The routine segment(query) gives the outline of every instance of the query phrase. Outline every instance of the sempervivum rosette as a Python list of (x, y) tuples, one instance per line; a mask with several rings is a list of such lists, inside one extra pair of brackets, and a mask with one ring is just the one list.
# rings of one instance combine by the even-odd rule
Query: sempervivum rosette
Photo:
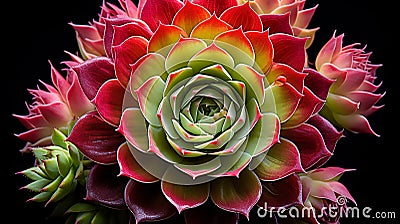
[[(76, 73), (69, 67), (66, 68), (67, 74), (65, 78), (51, 64), (51, 78), (54, 86), (42, 82), (45, 88), (46, 89), (28, 90), (33, 96), (33, 103), (27, 106), (29, 113), (23, 116), (19, 115), (13, 115), (29, 130), (17, 135), (17, 137), (27, 142), (27, 144), (22, 151), (30, 151), (31, 147), (48, 146), (52, 144), (51, 138), (54, 127), (66, 133), (71, 129), (77, 119), (81, 116), (89, 111), (94, 109), (94, 106), (90, 102), (83, 92), (78, 80)], [(77, 62), (73, 61), (63, 62), (69, 66), (74, 66)], [(79, 59), (73, 56), (72, 58)]]
[(337, 180), (346, 172), (353, 170), (351, 169), (346, 169), (338, 167), (328, 167), (324, 168), (320, 168), (309, 171), (307, 174), (302, 174), (300, 178), (303, 186), (303, 193), (302, 195), (305, 207), (314, 208), (313, 212), (307, 217), (308, 223), (339, 223), (340, 218), (346, 212), (347, 201), (349, 200), (356, 204), (355, 200), (344, 185)]
[(368, 133), (377, 135), (372, 129), (366, 117), (367, 117), (384, 106), (375, 104), (385, 95), (376, 92), (381, 84), (376, 85), (376, 71), (381, 65), (375, 64), (371, 64), (370, 59), (371, 53), (365, 52), (365, 48), (358, 48), (358, 44), (354, 44), (343, 46), (343, 34), (336, 37), (335, 35), (326, 43), (320, 51), (315, 61), (316, 69), (322, 74), (327, 77), (336, 80), (330, 89), (325, 106), (322, 111), (322, 115), (337, 125), (355, 133)]
[[(187, 223), (207, 222), (227, 220), (236, 224), (240, 213), (249, 218), (249, 212), (258, 203), (261, 207), (267, 202), (269, 206), (280, 207), (302, 204), (300, 179), (297, 173), (323, 164), (329, 157), (341, 135), (328, 121), (317, 114), (322, 107), (333, 80), (328, 79), (312, 69), (304, 67), (306, 63), (306, 38), (297, 37), (290, 33), (273, 33), (274, 23), (262, 18), (251, 8), (249, 3), (239, 5), (236, 1), (197, 1), (149, 0), (140, 2), (135, 16), (128, 15), (106, 19), (103, 42), (106, 55), (92, 58), (74, 67), (86, 96), (96, 105), (96, 111), (91, 112), (79, 119), (67, 140), (75, 144), (84, 155), (96, 163), (89, 174), (86, 199), (117, 209), (129, 208), (137, 222), (163, 220), (183, 211)], [(209, 212), (223, 214), (210, 217)]]

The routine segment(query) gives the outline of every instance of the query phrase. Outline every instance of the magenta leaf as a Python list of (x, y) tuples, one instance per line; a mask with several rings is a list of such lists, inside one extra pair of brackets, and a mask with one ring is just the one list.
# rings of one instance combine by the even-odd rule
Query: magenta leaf
[(115, 79), (111, 79), (106, 82), (102, 85), (93, 101), (96, 106), (97, 110), (103, 119), (109, 123), (114, 126), (118, 126), (120, 122), (120, 119), (122, 115), (122, 107), (125, 91), (125, 90), (121, 85), (119, 81)]
[(184, 210), (192, 208), (197, 207), (205, 203), (209, 197), (210, 187), (209, 183), (204, 184), (192, 185), (178, 185), (166, 182), (167, 181), (162, 181), (161, 187), (164, 194), (167, 198), (177, 209), (180, 214)]
[(288, 207), (296, 205), (302, 205), (302, 187), (299, 176), (296, 174), (291, 175), (282, 179), (270, 182), (262, 182), (263, 190), (260, 200), (257, 204), (262, 207), (269, 209), (272, 207), (278, 208), (281, 207)]
[(218, 17), (227, 9), (234, 6), (237, 6), (237, 0), (218, 0), (218, 2), (214, 0), (193, 0), (193, 3), (198, 4), (206, 8), (211, 14), (215, 13)]
[(67, 139), (69, 141), (76, 145), (85, 156), (94, 161), (101, 164), (112, 164), (117, 162), (117, 149), (125, 140), (121, 134), (115, 130), (115, 128), (104, 122), (102, 118), (94, 111), (87, 114), (80, 118), (75, 125), (70, 135)]
[(294, 128), (282, 130), (281, 135), (282, 136), (291, 141), (296, 145), (300, 153), (301, 162), (304, 169), (308, 169), (319, 161), (324, 158), (333, 154), (327, 149), (323, 137), (319, 130), (315, 127), (309, 124), (303, 124)]
[(124, 199), (124, 190), (127, 183), (128, 179), (124, 177), (118, 177), (119, 170), (117, 166), (102, 165), (96, 164), (91, 169), (88, 177), (87, 184), (87, 194), (85, 199), (91, 201), (97, 202), (108, 207), (119, 209), (126, 209), (126, 205)]
[(80, 83), (84, 93), (85, 93), (89, 100), (92, 100), (96, 96), (97, 92), (104, 82), (115, 77), (114, 72), (114, 66), (112, 62), (109, 58), (103, 57), (95, 57), (97, 58), (90, 59), (72, 68), (77, 73), (78, 77)]
[(236, 212), (245, 215), (248, 219), (250, 211), (260, 198), (262, 190), (260, 181), (256, 175), (251, 170), (245, 169), (240, 173), (239, 178), (235, 177), (227, 177), (219, 178), (215, 180), (211, 183), (211, 189), (210, 193), (212, 201), (220, 208), (232, 212)]
[(146, 183), (140, 183), (130, 179), (125, 189), (125, 200), (128, 207), (135, 217), (137, 223), (149, 221), (158, 221), (170, 218), (171, 217), (176, 214), (176, 208), (168, 201), (164, 195), (161, 190), (160, 182), (151, 184)]

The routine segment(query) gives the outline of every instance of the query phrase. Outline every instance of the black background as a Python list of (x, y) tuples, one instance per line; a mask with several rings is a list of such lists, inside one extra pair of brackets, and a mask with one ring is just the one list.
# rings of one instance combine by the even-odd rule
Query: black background
[[(68, 23), (85, 24), (98, 17), (102, 0), (81, 1), (77, 0), (44, 2), (40, 1), (14, 1), (2, 6), (1, 35), (2, 39), (0, 43), (2, 59), (1, 73), (0, 118), (2, 153), (0, 157), (2, 166), (0, 204), (6, 208), (1, 210), (3, 220), (9, 220), (13, 223), (43, 223), (50, 210), (45, 208), (41, 203), (24, 203), (32, 194), (18, 189), (28, 182), (21, 176), (15, 175), (15, 173), (29, 167), (30, 158), (22, 157), (18, 150), (25, 144), (13, 135), (25, 130), (11, 114), (26, 114), (25, 101), (31, 102), (31, 98), (26, 88), (36, 88), (39, 80), (50, 83), (50, 72), (49, 59), (57, 69), (61, 61), (68, 59), (64, 51), (75, 53), (77, 49), (74, 30)], [(319, 27), (314, 44), (310, 50), (310, 58), (315, 57), (316, 53), (331, 36), (335, 30), (337, 34), (345, 33), (345, 45), (357, 42), (367, 46), (367, 51), (373, 51), (371, 59), (374, 64), (384, 64), (378, 71), (378, 80), (383, 82), (380, 92), (386, 92), (385, 97), (379, 102), (386, 106), (368, 118), (374, 130), (382, 136), (376, 137), (369, 135), (356, 135), (348, 133), (347, 137), (340, 140), (333, 156), (328, 165), (357, 169), (357, 171), (346, 173), (342, 178), (342, 182), (346, 185), (357, 201), (360, 208), (370, 207), (375, 211), (396, 211), (396, 217), (400, 216), (398, 176), (400, 162), (398, 157), (399, 145), (399, 117), (395, 107), (399, 97), (398, 77), (399, 55), (396, 32), (398, 28), (397, 16), (392, 13), (394, 6), (380, 5), (383, 1), (346, 0), (324, 1), (308, 0), (306, 4), (308, 8), (320, 4), (309, 28)], [(393, 223), (388, 220), (363, 220), (363, 223)], [(355, 223), (361, 220), (343, 220), (343, 223)]]

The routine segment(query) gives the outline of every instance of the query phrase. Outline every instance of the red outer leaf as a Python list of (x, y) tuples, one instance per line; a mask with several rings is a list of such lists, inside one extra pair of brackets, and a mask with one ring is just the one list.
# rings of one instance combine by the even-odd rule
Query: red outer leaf
[(325, 168), (320, 168), (313, 170), (308, 173), (307, 172), (307, 176), (315, 180), (328, 181), (329, 181), (340, 176), (344, 173), (348, 171), (354, 171), (354, 169), (349, 169), (338, 167), (323, 167)]
[[(51, 78), (53, 83), (56, 88), (60, 93), (62, 96), (66, 96), (67, 94), (67, 92), (70, 87), (70, 83), (66, 80), (63, 77), (53, 66), (50, 62), (51, 70)], [(51, 90), (50, 92), (52, 92)]]
[(84, 93), (79, 83), (78, 77), (77, 77), (76, 73), (72, 70), (70, 70), (72, 79), (72, 83), (69, 90), (68, 91), (66, 97), (70, 108), (72, 113), (75, 115), (80, 116), (93, 109), (94, 107)]
[(249, 2), (244, 4), (227, 9), (226, 11), (221, 14), (220, 19), (226, 22), (232, 26), (233, 28), (237, 28), (242, 27), (243, 32), (244, 31), (258, 31), (262, 32), (263, 28), (260, 18), (256, 12), (250, 7), (250, 3)]
[(211, 198), (215, 205), (225, 210), (233, 212), (237, 212), (242, 214), (249, 218), (249, 213), (250, 211), (260, 198), (262, 190), (260, 181), (256, 175), (251, 171), (245, 168), (240, 174), (239, 178), (234, 177), (230, 177), (218, 178), (211, 183), (211, 193), (210, 191)]
[(177, 26), (181, 28), (189, 35), (194, 27), (201, 22), (211, 17), (211, 15), (209, 11), (203, 7), (199, 5), (191, 3), (190, 1), (186, 1), (184, 6), (178, 11), (173, 20), (172, 24)]
[(110, 59), (105, 57), (95, 57), (97, 58), (90, 59), (72, 68), (77, 73), (78, 77), (80, 83), (84, 93), (85, 93), (89, 100), (92, 100), (96, 96), (97, 92), (104, 82), (110, 79), (115, 78), (114, 71), (114, 66)]
[(259, 67), (263, 73), (265, 73), (269, 70), (272, 65), (273, 55), (273, 50), (272, 43), (269, 38), (269, 32), (267, 31), (263, 32), (251, 31), (245, 33), (246, 37), (250, 40), (251, 44), (253, 47), (255, 55), (255, 66)]
[[(317, 96), (322, 100), (326, 100), (329, 90), (331, 86), (334, 82), (334, 80), (328, 78), (321, 74), (315, 70), (310, 68), (305, 68), (303, 72), (308, 73), (308, 74), (304, 81), (305, 85)], [(322, 108), (323, 104), (321, 104), (315, 109), (314, 113), (318, 112), (321, 108)]]
[(122, 107), (125, 91), (125, 90), (116, 79), (111, 79), (106, 82), (102, 85), (93, 101), (96, 106), (97, 110), (104, 120), (111, 124), (111, 125), (118, 126), (120, 119), (122, 115)]
[(123, 143), (119, 148), (117, 154), (118, 163), (120, 168), (120, 173), (119, 175), (125, 176), (140, 182), (145, 183), (150, 183), (157, 182), (159, 179), (155, 177), (150, 174), (144, 169), (138, 163), (135, 158), (130, 151), (129, 147), (127, 143)]
[(160, 22), (164, 24), (171, 24), (174, 16), (179, 10), (183, 5), (183, 3), (177, 0), (147, 0), (142, 9), (141, 12), (140, 18), (147, 23), (151, 30), (155, 31), (159, 25)]
[(271, 70), (266, 74), (266, 78), (270, 84), (272, 83), (280, 77), (284, 77), (286, 78), (286, 82), (290, 83), (293, 87), (295, 87), (298, 92), (302, 93), (303, 92), (305, 76), (306, 78), (307, 74), (305, 73), (299, 72), (287, 65), (278, 63), (273, 63)]
[(128, 207), (135, 217), (137, 223), (149, 221), (157, 221), (166, 219), (171, 217), (176, 214), (176, 208), (166, 199), (161, 190), (160, 183), (146, 184), (137, 182), (133, 180), (130, 180), (127, 185), (125, 189), (125, 200)]
[(19, 115), (13, 114), (14, 117), (18, 119), (21, 124), (26, 128), (28, 129), (32, 129), (38, 127), (45, 127), (49, 126), (49, 123), (44, 119), (42, 115), (38, 114), (39, 115)]
[(130, 78), (131, 72), (131, 64), (135, 63), (138, 59), (145, 55), (147, 52), (148, 41), (142, 37), (134, 36), (125, 40), (124, 42), (117, 46), (113, 47), (113, 50), (115, 54), (115, 74), (116, 76), (123, 86), (127, 86)]
[(126, 205), (124, 199), (124, 190), (128, 180), (124, 177), (118, 177), (118, 172), (119, 170), (117, 166), (106, 166), (95, 164), (91, 169), (88, 178), (86, 188), (87, 186), (87, 191), (86, 200), (93, 201), (112, 208), (119, 209), (126, 209)]
[[(324, 139), (325, 144), (328, 150), (332, 153), (333, 153), (337, 143), (343, 136), (343, 131), (337, 131), (333, 124), (323, 117), (319, 115), (316, 115), (311, 118), (306, 122), (317, 128), (323, 137)], [(312, 167), (318, 167), (323, 165), (330, 157), (329, 155), (322, 159), (316, 164)]]
[(290, 175), (296, 172), (304, 172), (300, 162), (300, 157), (299, 152), (296, 146), (291, 142), (285, 139), (281, 138), (281, 142), (276, 144), (271, 148), (270, 148), (264, 160), (255, 170), (255, 172), (260, 179), (267, 181), (272, 181), (280, 179)]
[(295, 205), (302, 205), (302, 187), (300, 179), (297, 174), (293, 174), (285, 178), (271, 182), (262, 182), (263, 187), (263, 191), (260, 199), (257, 204), (262, 207), (267, 209), (273, 207), (277, 208), (280, 207), (289, 207)]
[(125, 140), (121, 134), (115, 130), (115, 128), (111, 126), (104, 122), (97, 112), (93, 111), (85, 115), (78, 120), (73, 129), (70, 136), (66, 139), (76, 145), (85, 156), (94, 161), (101, 164), (111, 164), (116, 163), (117, 159), (117, 149)]
[(229, 212), (221, 209), (217, 207), (211, 203), (207, 203), (203, 205), (202, 206), (191, 209), (189, 209), (184, 212), (185, 222), (187, 224), (222, 224), (220, 223), (227, 224), (237, 224), (239, 220), (239, 213)]
[(236, 6), (238, 5), (237, 0), (217, 0), (219, 1), (213, 0), (193, 0), (193, 3), (198, 4), (206, 8), (212, 14), (214, 14), (215, 13), (218, 17), (227, 9), (231, 7)]
[(343, 137), (343, 131), (337, 131), (337, 129), (332, 125), (333, 124), (323, 117), (319, 115), (316, 115), (309, 119), (307, 123), (311, 124), (312, 125), (317, 128), (322, 135), (324, 139), (325, 144), (329, 150), (329, 151), (333, 152), (334, 149), (338, 140)]
[(164, 194), (167, 198), (177, 209), (180, 214), (184, 210), (192, 208), (197, 207), (205, 203), (208, 199), (210, 190), (209, 183), (197, 185), (178, 185), (166, 182), (167, 181), (162, 181), (161, 186), (162, 190)]
[(356, 205), (357, 205), (356, 201), (355, 200), (352, 196), (348, 190), (342, 183), (334, 181), (330, 182), (328, 182), (329, 185), (334, 192), (343, 196), (344, 196), (349, 199)]
[(181, 29), (181, 28), (174, 25), (168, 25), (160, 24), (160, 25), (154, 33), (150, 40), (149, 39), (148, 50), (149, 53), (153, 52), (157, 52), (164, 49), (165, 48), (172, 48), (172, 45), (177, 42), (182, 37), (180, 36), (187, 37), (187, 35), (184, 30)]
[(16, 135), (16, 137), (20, 138), (21, 140), (29, 142), (34, 143), (48, 136), (51, 136), (53, 132), (53, 129), (49, 127), (38, 127)]
[(332, 155), (332, 153), (328, 150), (326, 146), (323, 138), (321, 134), (318, 129), (313, 126), (309, 124), (303, 124), (291, 129), (286, 129), (282, 130), (281, 135), (295, 143), (298, 148), (300, 152), (301, 162), (304, 169), (308, 169), (315, 164), (324, 157)]
[(70, 111), (70, 110), (66, 104), (62, 102), (58, 101), (49, 104), (39, 105), (38, 104), (37, 108), (40, 112), (46, 121), (48, 121), (51, 126), (56, 127), (63, 127), (67, 126), (70, 121), (73, 120), (73, 116)]
[(274, 50), (274, 62), (276, 62), (289, 65), (296, 70), (302, 72), (304, 67), (306, 58), (305, 45), (307, 38), (300, 38), (285, 34), (278, 33), (270, 36), (270, 38), (273, 44)]
[(301, 98), (296, 110), (292, 115), (289, 120), (286, 121), (283, 125), (284, 128), (290, 127), (294, 127), (300, 124), (305, 122), (313, 115), (316, 110), (317, 106), (318, 107), (325, 102), (316, 96), (306, 87), (305, 86), (303, 93), (303, 97)]
[(118, 17), (120, 18), (106, 19), (105, 20), (104, 40), (104, 46), (107, 56), (111, 58), (113, 56), (112, 54), (112, 50), (114, 35), (115, 29), (114, 31), (114, 26), (120, 26), (125, 24), (130, 23), (134, 21), (132, 18), (126, 17)]
[(221, 20), (213, 14), (209, 19), (205, 20), (200, 23), (192, 30), (191, 37), (197, 38), (205, 40), (212, 40), (218, 35), (222, 33), (232, 29), (232, 26)]
[(290, 16), (289, 12), (284, 14), (268, 14), (260, 15), (260, 18), (263, 26), (263, 30), (269, 30), (270, 34), (279, 33), (283, 33), (291, 35), (293, 35), (293, 31), (291, 26), (290, 23)]
[(148, 40), (150, 39), (153, 33), (147, 25), (143, 21), (137, 20), (132, 21), (132, 22), (120, 25), (117, 25), (113, 27), (114, 31), (112, 42), (112, 46), (117, 46), (119, 45), (127, 39), (133, 36), (142, 37)]

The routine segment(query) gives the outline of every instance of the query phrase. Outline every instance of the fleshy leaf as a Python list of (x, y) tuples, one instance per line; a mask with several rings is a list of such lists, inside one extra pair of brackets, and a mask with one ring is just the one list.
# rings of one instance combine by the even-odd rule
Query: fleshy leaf
[[(216, 174), (212, 176), (219, 177), (235, 177), (239, 178), (240, 173), (245, 169), (246, 169), (248, 165), (251, 161), (252, 160), (252, 156), (249, 154), (245, 152), (243, 152), (240, 156), (239, 160), (227, 171), (224, 172), (220, 174)], [(241, 147), (245, 139), (241, 141), (241, 143), (237, 146), (235, 145), (234, 147)]]
[(166, 58), (165, 64), (165, 68), (166, 68), (168, 72), (172, 72), (181, 68), (186, 67), (190, 59), (200, 51), (207, 47), (207, 44), (203, 41), (199, 39), (191, 38), (181, 38), (173, 47)]
[(259, 201), (258, 200), (258, 205), (262, 207), (267, 206), (267, 209), (273, 207), (277, 208), (282, 207), (288, 207), (296, 205), (302, 205), (302, 185), (299, 177), (296, 173), (286, 177), (282, 179), (270, 182), (262, 182), (263, 190), (262, 195)]
[(305, 65), (306, 57), (305, 47), (306, 38), (300, 38), (285, 34), (278, 33), (270, 36), (274, 49), (274, 62), (276, 62), (289, 65), (296, 70), (302, 72)]
[(209, 197), (210, 187), (209, 183), (202, 184), (196, 185), (178, 185), (164, 181), (162, 181), (161, 186), (163, 192), (166, 197), (177, 209), (179, 213), (185, 210), (197, 207), (205, 203)]
[(281, 131), (282, 136), (292, 141), (296, 145), (300, 152), (301, 162), (304, 169), (308, 169), (309, 168), (323, 158), (332, 154), (327, 148), (325, 144), (322, 136), (318, 129), (313, 126), (309, 124), (303, 124), (291, 129), (285, 129)]
[(137, 94), (138, 98), (139, 105), (143, 115), (150, 124), (156, 126), (161, 126), (160, 122), (157, 115), (158, 108), (163, 98), (163, 94), (165, 86), (165, 82), (158, 76), (154, 76), (146, 81), (143, 85), (138, 88), (135, 92)]
[(245, 64), (251, 66), (253, 66), (255, 58), (255, 54), (251, 43), (248, 38), (244, 35), (243, 30), (239, 28), (239, 29), (230, 30), (220, 34), (214, 39), (214, 43), (218, 46), (226, 51), (234, 59), (235, 65), (241, 64)]
[(147, 53), (148, 41), (142, 37), (134, 36), (127, 39), (119, 45), (115, 46), (112, 48), (114, 52), (115, 56), (114, 62), (115, 64), (115, 74), (116, 76), (123, 86), (126, 86), (129, 82), (130, 77), (131, 73), (131, 65)]
[(112, 47), (118, 46), (119, 45), (126, 40), (132, 37), (142, 37), (146, 39), (147, 41), (151, 37), (153, 33), (148, 26), (144, 22), (140, 20), (135, 19), (131, 22), (126, 23), (119, 25), (114, 25), (113, 28), (114, 33), (113, 34), (112, 43)]
[(264, 74), (269, 70), (272, 65), (274, 54), (273, 50), (272, 43), (269, 38), (269, 31), (259, 32), (254, 31), (250, 31), (245, 33), (246, 37), (248, 38), (251, 43), (252, 48), (253, 46), (255, 57), (255, 63), (253, 67), (254, 67), (260, 71)]
[(265, 30), (269, 30), (270, 34), (279, 33), (283, 33), (291, 35), (293, 35), (293, 31), (290, 22), (289, 17), (290, 19), (290, 13), (286, 13), (284, 14), (266, 14), (260, 15), (260, 18), (262, 22), (264, 31)]
[(174, 44), (183, 36), (183, 37), (187, 37), (187, 35), (184, 30), (183, 30), (179, 27), (172, 25), (168, 25), (160, 24), (160, 25), (154, 33), (151, 38), (148, 45), (148, 52), (151, 53), (153, 52), (158, 53), (166, 57), (168, 53)]
[(72, 78), (72, 83), (67, 93), (66, 97), (67, 103), (69, 106), (73, 115), (81, 116), (89, 111), (90, 111), (95, 108), (94, 107), (84, 93), (75, 72), (71, 69), (71, 73), (73, 73)]
[(120, 169), (120, 173), (119, 175), (125, 176), (140, 182), (145, 183), (152, 183), (158, 181), (159, 179), (153, 176), (140, 166), (140, 165), (130, 151), (129, 147), (126, 142), (119, 147), (119, 148), (117, 152), (117, 156), (118, 162)]
[(79, 148), (82, 153), (90, 159), (98, 163), (103, 164), (109, 164), (116, 163), (117, 156), (116, 153), (119, 146), (124, 140), (123, 136), (115, 130), (115, 128), (104, 122), (100, 116), (95, 112), (90, 112), (79, 119), (72, 130), (70, 135), (66, 140), (71, 142)]
[(91, 201), (98, 202), (104, 205), (112, 208), (121, 209), (125, 209), (126, 207), (124, 199), (124, 190), (128, 180), (124, 177), (118, 177), (118, 170), (119, 170), (117, 166), (105, 166), (96, 164), (93, 168), (91, 168), (87, 182), (87, 194), (85, 199)]
[(283, 125), (284, 128), (289, 127), (293, 127), (301, 124), (308, 120), (309, 118), (315, 114), (315, 112), (316, 108), (320, 105), (324, 103), (324, 101), (319, 98), (312, 93), (307, 87), (305, 87), (303, 92), (303, 96), (300, 100), (295, 112), (292, 115), (289, 120), (286, 121)]
[(146, 184), (137, 182), (131, 179), (126, 186), (125, 191), (125, 201), (129, 209), (133, 214), (136, 220), (136, 223), (139, 223), (149, 221), (157, 221), (166, 219), (171, 217), (176, 214), (176, 209), (166, 198), (162, 192), (161, 189), (160, 183)]
[(156, 30), (159, 25), (159, 23), (167, 24), (171, 24), (172, 21), (174, 16), (183, 5), (183, 3), (177, 0), (147, 0), (144, 4), (140, 14), (140, 19), (141, 19), (146, 22), (151, 29), (152, 31)]
[(279, 143), (270, 148), (265, 158), (255, 170), (255, 172), (260, 179), (266, 181), (272, 181), (280, 179), (292, 174), (296, 172), (304, 172), (304, 171), (301, 165), (299, 152), (296, 146), (291, 142), (285, 139), (281, 138)]
[(315, 180), (327, 181), (334, 180), (332, 179), (336, 180), (344, 173), (350, 171), (354, 171), (354, 169), (348, 169), (340, 167), (326, 167), (322, 168), (319, 168), (311, 171), (307, 173), (307, 176)]
[(265, 92), (264, 80), (264, 76), (249, 66), (244, 64), (240, 64), (235, 67), (235, 72), (230, 73), (235, 80), (243, 81), (246, 85), (247, 95), (249, 97), (255, 98), (258, 102), (261, 106), (264, 102)]
[(135, 93), (134, 92), (136, 90), (144, 83), (150, 78), (156, 76), (161, 76), (164, 74), (165, 70), (164, 63), (165, 65), (165, 59), (162, 55), (155, 53), (149, 53), (141, 58), (134, 64), (132, 66), (132, 72), (130, 82), (130, 87), (131, 91), (133, 91), (133, 97), (137, 97)]
[(172, 22), (172, 24), (182, 28), (185, 32), (189, 35), (194, 27), (201, 22), (211, 17), (211, 15), (209, 11), (203, 7), (199, 5), (191, 3), (191, 1), (186, 1), (184, 6), (177, 12)]
[(343, 131), (339, 132), (333, 124), (323, 117), (319, 115), (316, 115), (312, 117), (306, 122), (317, 128), (320, 132), (324, 139), (325, 144), (329, 151), (333, 152), (337, 143), (343, 136)]
[(137, 148), (142, 151), (147, 151), (149, 147), (149, 143), (147, 130), (145, 118), (143, 116), (139, 108), (129, 108), (124, 111), (121, 119), (121, 123), (118, 130), (122, 135), (124, 135), (128, 142), (133, 145)]
[(364, 116), (360, 114), (354, 114), (346, 116), (345, 115), (333, 114), (334, 117), (336, 122), (343, 127), (355, 133), (368, 133), (377, 136), (379, 136), (371, 127), (367, 118)]
[(185, 79), (193, 76), (193, 72), (191, 68), (190, 67), (186, 67), (181, 69), (180, 69), (169, 74), (166, 81), (166, 85), (163, 94), (163, 96), (166, 96), (173, 87), (177, 85), (176, 84), (184, 80)]
[(119, 124), (122, 113), (122, 106), (125, 90), (121, 85), (116, 79), (111, 79), (104, 83), (100, 88), (96, 96), (93, 101), (96, 106), (97, 110), (104, 120), (112, 125), (116, 126)]
[(216, 36), (220, 34), (229, 30), (233, 29), (232, 26), (231, 26), (224, 21), (220, 20), (214, 13), (209, 19), (205, 20), (200, 23), (195, 27), (194, 28), (191, 33), (191, 37), (196, 38), (202, 39), (208, 43), (209, 45)]
[(302, 94), (295, 89), (290, 83), (277, 81), (272, 85), (265, 90), (266, 97), (265, 95), (265, 102), (260, 108), (262, 113), (269, 112), (276, 113), (281, 121), (284, 122), (288, 120), (295, 112), (302, 97)]
[(243, 31), (262, 31), (263, 27), (260, 19), (257, 13), (252, 9), (251, 8), (249, 3), (246, 3), (241, 5), (232, 7), (228, 9), (223, 13), (221, 14), (220, 19), (227, 22), (229, 24), (234, 28), (237, 28), (242, 27)]
[[(118, 26), (122, 26), (125, 24), (133, 23), (134, 19), (133, 18), (125, 17), (119, 17), (115, 18), (108, 18), (104, 19), (105, 25), (103, 32), (104, 32), (104, 48), (108, 57), (110, 58), (114, 57), (113, 56), (112, 48), (113, 44), (115, 30), (113, 29)], [(117, 39), (121, 42), (126, 39), (129, 35), (131, 33), (126, 32), (126, 30), (120, 33), (125, 35), (128, 34), (128, 36), (124, 36), (124, 38), (119, 38), (122, 36), (118, 34)]]
[(193, 178), (193, 180), (202, 176), (213, 172), (221, 167), (221, 163), (220, 158), (216, 157), (215, 159), (210, 160), (210, 161), (199, 164), (175, 164), (175, 167), (179, 170)]
[(193, 0), (193, 3), (198, 4), (206, 8), (212, 14), (214, 14), (219, 17), (225, 10), (231, 7), (238, 5), (237, 0), (220, 0), (217, 2), (213, 0)]
[(270, 113), (265, 113), (257, 123), (254, 127), (249, 136), (249, 140), (247, 145), (246, 152), (252, 155), (252, 156), (256, 156), (266, 151), (273, 145), (279, 141), (280, 131), (280, 123), (279, 119), (276, 114)]
[(110, 59), (105, 57), (95, 57), (97, 58), (90, 59), (81, 64), (78, 65), (72, 68), (77, 73), (79, 81), (83, 90), (87, 97), (91, 100), (96, 96), (97, 92), (101, 86), (104, 82), (115, 77), (114, 72), (114, 66)]
[(210, 193), (212, 201), (220, 208), (231, 212), (236, 212), (245, 215), (248, 219), (250, 211), (260, 198), (262, 190), (261, 184), (258, 178), (251, 170), (245, 169), (240, 174), (239, 178), (233, 177), (228, 177), (218, 178), (211, 183), (211, 189)]

